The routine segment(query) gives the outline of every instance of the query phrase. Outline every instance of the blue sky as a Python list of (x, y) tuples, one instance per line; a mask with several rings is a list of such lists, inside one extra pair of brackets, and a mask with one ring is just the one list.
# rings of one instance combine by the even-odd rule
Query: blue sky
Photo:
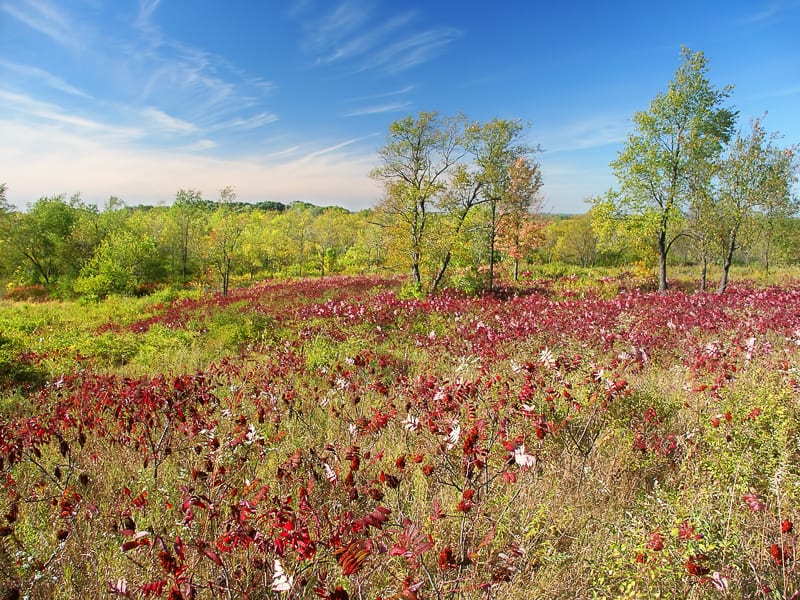
[(129, 204), (169, 204), (181, 188), (196, 188), (212, 200), (223, 186), (233, 186), (242, 200), (306, 201), (358, 209), (374, 205), (382, 192), (368, 176), (391, 122), (416, 111), (463, 112), (471, 119), (518, 118), (529, 124), (528, 142), (540, 145), (546, 211), (585, 212), (585, 197), (600, 194), (616, 183), (608, 165), (621, 149), (634, 111), (646, 109), (653, 96), (666, 87), (680, 61), (681, 44), (704, 52), (710, 60), (710, 76), (715, 85), (735, 84), (731, 104), (740, 111), (740, 127), (767, 111), (766, 128), (784, 133), (784, 144), (800, 142), (800, 1), (650, 2), (440, 2), (360, 0), (322, 0), (213, 2), (197, 0), (0, 0), (0, 180), (8, 183), (8, 201), (22, 208), (42, 196), (80, 192), (85, 200), (102, 206), (112, 194)]

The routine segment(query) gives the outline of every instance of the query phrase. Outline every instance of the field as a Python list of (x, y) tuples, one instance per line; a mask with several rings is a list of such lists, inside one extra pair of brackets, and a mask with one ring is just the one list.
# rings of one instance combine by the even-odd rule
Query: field
[(398, 278), (334, 277), (263, 283), (222, 295), (166, 292), (146, 299), (112, 298), (100, 303), (3, 303), (0, 313), (0, 598), (426, 598), (799, 598), (798, 552), (800, 514), (800, 282), (774, 286), (736, 281), (725, 295), (644, 291), (637, 279), (625, 274), (613, 277), (533, 280), (477, 298), (450, 292), (423, 299), (403, 297)]

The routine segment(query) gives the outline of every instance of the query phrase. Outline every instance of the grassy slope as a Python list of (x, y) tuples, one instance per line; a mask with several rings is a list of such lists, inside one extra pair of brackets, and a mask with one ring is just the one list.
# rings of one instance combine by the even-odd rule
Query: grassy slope
[(159, 304), (119, 299), (104, 305), (5, 305), (1, 314), (8, 364), (29, 369), (4, 393), (0, 432), (4, 492), (0, 497), (0, 591), (30, 593), (31, 597), (287, 597), (485, 598), (576, 597), (789, 597), (798, 590), (796, 522), (800, 527), (800, 410), (797, 377), (800, 287), (756, 288), (741, 283), (726, 296), (638, 293), (626, 279), (540, 281), (500, 297), (470, 298), (447, 294), (426, 301), (397, 299), (395, 280), (333, 278), (256, 286), (225, 299), (215, 296), (169, 299)]

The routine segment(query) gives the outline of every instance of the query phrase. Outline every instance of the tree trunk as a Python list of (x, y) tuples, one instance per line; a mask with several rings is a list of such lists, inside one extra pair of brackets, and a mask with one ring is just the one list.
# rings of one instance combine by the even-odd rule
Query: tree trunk
[(668, 249), (666, 239), (666, 231), (662, 230), (659, 236), (658, 244), (659, 264), (659, 269), (658, 292), (664, 292), (668, 289), (667, 272), (667, 253)]
[(436, 276), (433, 281), (431, 289), (432, 293), (436, 293), (436, 292), (444, 277), (446, 271), (449, 265), (451, 258), (451, 251), (447, 250), (441, 266)]
[(227, 297), (228, 293), (228, 286), (230, 285), (231, 269), (231, 262), (229, 258), (223, 259), (222, 274), (222, 295)]
[(496, 213), (497, 209), (496, 201), (493, 201), (491, 205), (491, 224), (489, 244), (490, 246), (490, 252), (489, 279), (488, 290), (493, 292), (494, 278), (495, 254), (495, 249), (497, 229)]
[(722, 295), (728, 287), (729, 271), (732, 263), (732, 259), (736, 246), (736, 232), (735, 230), (730, 233), (728, 246), (726, 250), (726, 254), (724, 258), (722, 269), (722, 273), (717, 293)]
[(518, 257), (514, 258), (513, 279), (516, 283), (517, 282), (519, 278), (519, 263), (520, 261)]
[(412, 277), (414, 285), (421, 285), (420, 260), (420, 256), (418, 252), (414, 252), (412, 255)]
[(700, 291), (701, 293), (706, 291), (707, 283), (707, 263), (708, 265), (707, 257), (705, 251), (703, 251), (702, 258), (701, 278)]

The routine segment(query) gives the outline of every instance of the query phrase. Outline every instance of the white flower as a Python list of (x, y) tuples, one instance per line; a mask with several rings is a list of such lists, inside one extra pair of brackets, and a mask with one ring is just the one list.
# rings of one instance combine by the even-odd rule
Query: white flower
[(446, 448), (449, 452), (458, 442), (460, 437), (460, 431), (461, 431), (459, 422), (457, 420), (453, 420), (450, 432), (447, 436), (446, 441), (447, 443)]
[(274, 559), (274, 571), (271, 589), (276, 592), (288, 592), (291, 588), (293, 584), (293, 577), (288, 577), (284, 571), (280, 559)]
[(713, 571), (710, 581), (714, 588), (718, 591), (724, 593), (728, 592), (728, 578), (717, 571)]
[(409, 431), (416, 431), (419, 426), (419, 419), (413, 415), (409, 414), (402, 422), (403, 428)]
[(514, 459), (516, 464), (523, 468), (534, 467), (537, 461), (536, 456), (525, 453), (525, 445), (523, 444), (514, 449)]
[(323, 463), (323, 467), (326, 479), (333, 485), (337, 484), (338, 478), (336, 473), (332, 467), (327, 463), (327, 462)]
[(539, 361), (546, 367), (552, 369), (555, 365), (555, 359), (551, 350), (546, 347), (541, 352), (539, 356)]

